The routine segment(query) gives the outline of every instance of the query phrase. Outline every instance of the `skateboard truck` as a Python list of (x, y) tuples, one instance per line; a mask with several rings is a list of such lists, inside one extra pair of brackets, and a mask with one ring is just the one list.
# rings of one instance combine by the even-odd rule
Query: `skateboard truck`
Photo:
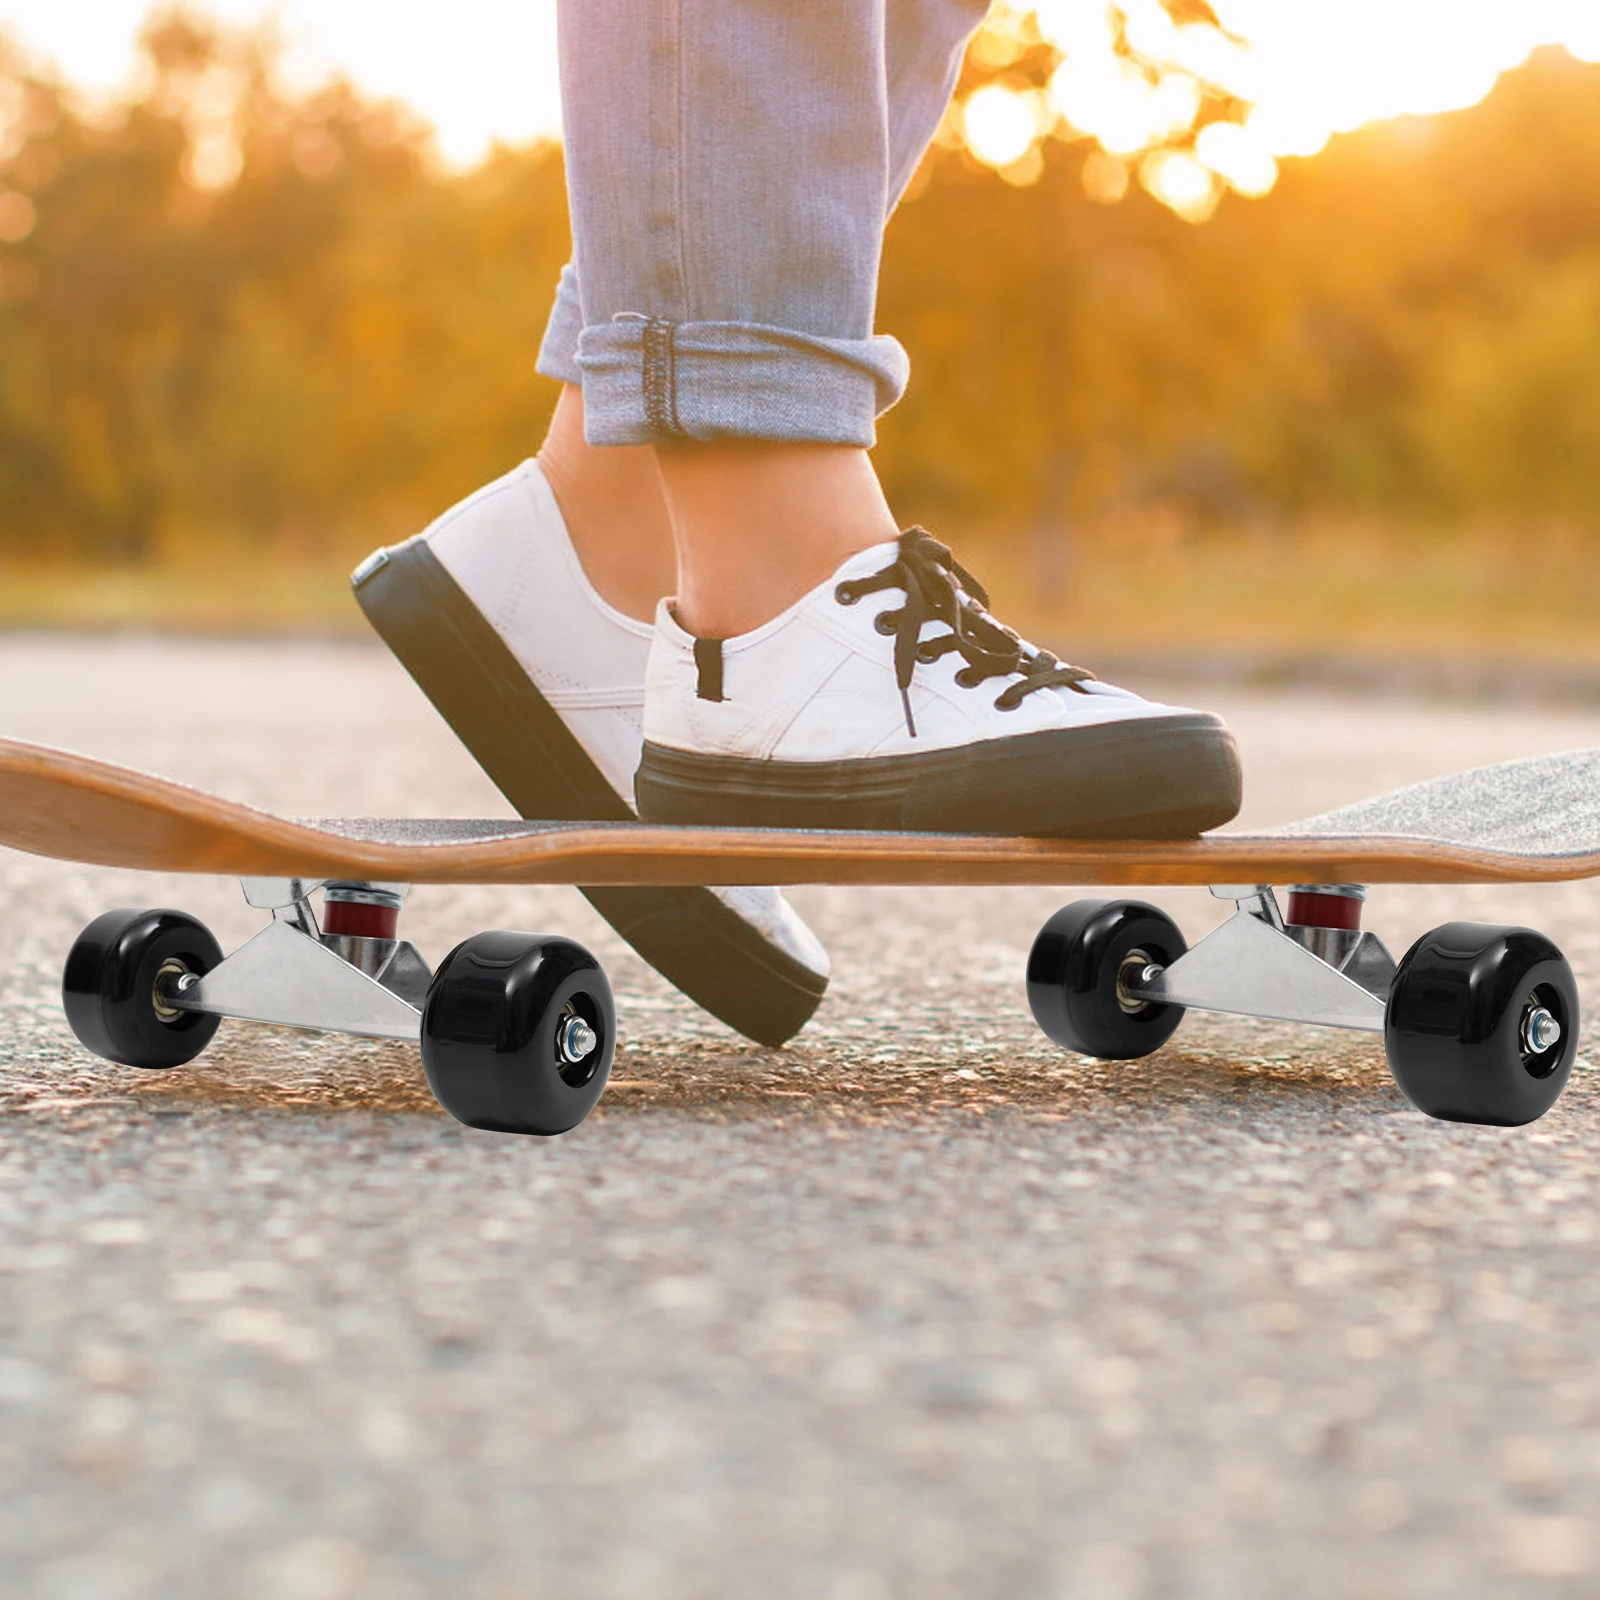
[[(169, 977), (158, 989), (158, 999), (171, 1009), (272, 1024), (416, 1042), (420, 1039), (421, 1009), (434, 973), (413, 945), (394, 936), (407, 885), (245, 877), (241, 883), (247, 904), (273, 912), (267, 926), (208, 972)], [(319, 928), (311, 896), (323, 890), (325, 927)]]
[[(1125, 973), (1119, 985), (1123, 997), (1137, 1004), (1171, 1004), (1188, 1008), (1382, 1032), (1387, 999), (1397, 964), (1378, 936), (1358, 929), (1365, 889), (1354, 885), (1296, 885), (1290, 890), (1290, 920), (1285, 922), (1272, 885), (1217, 885), (1211, 894), (1236, 903), (1235, 914), (1167, 967), (1151, 961)], [(1342, 920), (1336, 923), (1299, 921), (1300, 916), (1334, 914)]]
[(1408, 1100), (1432, 1117), (1511, 1126), (1532, 1121), (1549, 1109), (1564, 1087), (1575, 1057), (1578, 999), (1571, 968), (1555, 944), (1533, 929), (1453, 922), (1422, 935), (1398, 964), (1378, 937), (1360, 928), (1364, 887), (1327, 883), (1291, 885), (1286, 919), (1272, 885), (1216, 885), (1212, 894), (1235, 902), (1236, 912), (1190, 950), (1172, 918), (1145, 902), (1085, 900), (1064, 907), (1041, 928), (1029, 957), (1026, 982), (1030, 1007), (1046, 1034), (1066, 1048), (1106, 1060), (1148, 1056), (1171, 1038), (1188, 1008), (1382, 1033), (1392, 1075)]
[[(568, 1131), (587, 1115), (607, 1083), (615, 1045), (615, 1007), (605, 974), (584, 947), (563, 938), (513, 932), (482, 932), (454, 947), (434, 973), (414, 946), (398, 937), (398, 918), (409, 885), (385, 882), (249, 877), (241, 880), (247, 903), (271, 913), (269, 924), (226, 958), (206, 927), (183, 912), (162, 909), (108, 911), (83, 930), (68, 956), (63, 979), (63, 1008), (79, 1041), (106, 1058), (144, 1068), (180, 1066), (200, 1055), (224, 1018), (419, 1043), (428, 1083), (445, 1109), (472, 1127), (547, 1135)], [(312, 898), (320, 890), (324, 907), (320, 927)]]

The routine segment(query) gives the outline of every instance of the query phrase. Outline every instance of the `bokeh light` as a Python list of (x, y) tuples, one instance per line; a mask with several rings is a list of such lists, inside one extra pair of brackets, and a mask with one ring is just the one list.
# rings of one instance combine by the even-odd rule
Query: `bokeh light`
[(1096, 150), (1089, 153), (1082, 168), (1082, 184), (1089, 198), (1101, 204), (1112, 205), (1121, 201), (1127, 194), (1131, 182), (1127, 164), (1103, 151)]
[(979, 88), (967, 99), (963, 108), (963, 129), (967, 146), (980, 161), (997, 168), (1007, 167), (1024, 157), (1033, 146), (1040, 130), (1033, 106), (1026, 96), (996, 84)]
[(1211, 214), (1219, 196), (1219, 186), (1213, 172), (1194, 156), (1181, 151), (1159, 150), (1146, 155), (1139, 168), (1141, 182), (1150, 193), (1187, 220), (1201, 221)]
[(1272, 188), (1277, 176), (1277, 164), (1271, 152), (1248, 125), (1219, 120), (1202, 128), (1195, 142), (1195, 154), (1198, 160), (1237, 191), (1248, 196), (1262, 196)]
[[(1565, 45), (1578, 58), (1600, 61), (1600, 0), (1526, 0), (1464, 5), (1453, 0), (1212, 0), (1213, 20), (1178, 20), (1161, 0), (1046, 0), (1030, 6), (1012, 1), (997, 8), (981, 37), (973, 59), (1011, 67), (1032, 43), (1052, 53), (1045, 101), (1030, 100), (1013, 77), (977, 88), (982, 110), (965, 124), (969, 149), (988, 164), (1006, 169), (1047, 135), (1092, 141), (1108, 157), (1137, 167), (1143, 187), (1180, 214), (1195, 220), (1210, 215), (1223, 187), (1251, 197), (1273, 188), (1280, 160), (1316, 155), (1332, 136), (1380, 119), (1461, 110), (1484, 99), (1501, 75), (1543, 44)], [(1112, 199), (1114, 165), (1085, 168), (1085, 188), (1101, 202)], [(1037, 126), (1022, 145), (1030, 118)]]
[(36, 208), (30, 197), (18, 191), (0, 190), (0, 243), (17, 244), (27, 238), (33, 230), (36, 220)]

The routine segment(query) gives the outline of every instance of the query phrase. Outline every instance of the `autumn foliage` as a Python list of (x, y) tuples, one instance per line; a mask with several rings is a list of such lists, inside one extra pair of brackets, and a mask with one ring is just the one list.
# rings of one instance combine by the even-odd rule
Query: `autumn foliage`
[[(998, 537), (1091, 522), (1118, 508), (1160, 505), (1193, 522), (1270, 529), (1316, 513), (1380, 513), (1398, 526), (1492, 524), (1511, 540), (1548, 526), (1600, 537), (1600, 70), (1551, 51), (1512, 73), (1474, 110), (1368, 127), (1285, 169), (1266, 199), (1226, 198), (1210, 222), (1190, 225), (1135, 189), (1118, 205), (1095, 203), (1079, 180), (1087, 146), (1052, 142), (1036, 183), (1016, 188), (953, 148), (937, 149), (889, 230), (879, 318), (913, 353), (913, 392), (883, 423), (879, 462), (905, 514)], [(568, 241), (558, 149), (501, 150), (464, 175), (442, 170), (421, 127), (339, 85), (300, 99), (279, 88), (261, 44), (174, 24), (151, 33), (149, 82), (134, 102), (92, 113), (18, 60), (0, 61), (0, 552), (134, 559), (212, 541), (259, 549), (363, 551), (432, 515), (536, 446), (554, 389), (532, 370), (543, 318)], [(214, 160), (217, 85), (225, 82), (232, 169)]]

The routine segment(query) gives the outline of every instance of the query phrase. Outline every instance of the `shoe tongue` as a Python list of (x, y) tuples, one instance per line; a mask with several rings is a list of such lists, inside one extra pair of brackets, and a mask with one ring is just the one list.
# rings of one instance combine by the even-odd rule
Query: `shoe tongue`
[(837, 569), (830, 581), (834, 583), (849, 579), (857, 579), (874, 575), (894, 563), (899, 555), (899, 543), (895, 539), (871, 546), (848, 557)]

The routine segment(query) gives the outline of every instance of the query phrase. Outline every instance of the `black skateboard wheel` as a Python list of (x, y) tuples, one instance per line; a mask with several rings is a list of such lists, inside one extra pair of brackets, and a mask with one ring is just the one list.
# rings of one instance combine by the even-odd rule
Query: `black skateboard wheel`
[(427, 1080), (443, 1109), (468, 1126), (496, 1131), (549, 1136), (567, 1132), (582, 1122), (597, 1102), (609, 1078), (616, 1037), (614, 1000), (607, 978), (596, 959), (581, 945), (563, 938), (512, 932), (485, 932), (465, 940), (447, 956), (434, 977), (421, 1013), (421, 1050)]
[(1050, 1039), (1070, 1050), (1105, 1059), (1135, 1059), (1152, 1053), (1169, 1039), (1185, 1015), (1183, 1006), (1136, 1002), (1121, 989), (1124, 972), (1133, 965), (1168, 967), (1187, 951), (1185, 939), (1171, 917), (1145, 902), (1085, 900), (1072, 903), (1050, 918), (1035, 939), (1027, 965), (1027, 995), (1034, 1017)]
[(1579, 1027), (1578, 995), (1571, 968), (1559, 949), (1544, 935), (1526, 928), (1453, 921), (1422, 936), (1399, 963), (1385, 1012), (1385, 1049), (1393, 1076), (1410, 1103), (1430, 1116), (1451, 1121), (1508, 1126), (1530, 1123), (1548, 1111), (1564, 1089), (1575, 1059)]
[(205, 975), (222, 961), (222, 951), (209, 930), (191, 915), (171, 909), (122, 909), (105, 912), (81, 932), (68, 955), (63, 976), (63, 1005), (69, 1025), (80, 1042), (100, 1057), (135, 1067), (159, 1069), (183, 1065), (198, 1056), (214, 1037), (220, 1018), (206, 1014), (175, 1010), (162, 1003), (162, 988), (186, 973)]

